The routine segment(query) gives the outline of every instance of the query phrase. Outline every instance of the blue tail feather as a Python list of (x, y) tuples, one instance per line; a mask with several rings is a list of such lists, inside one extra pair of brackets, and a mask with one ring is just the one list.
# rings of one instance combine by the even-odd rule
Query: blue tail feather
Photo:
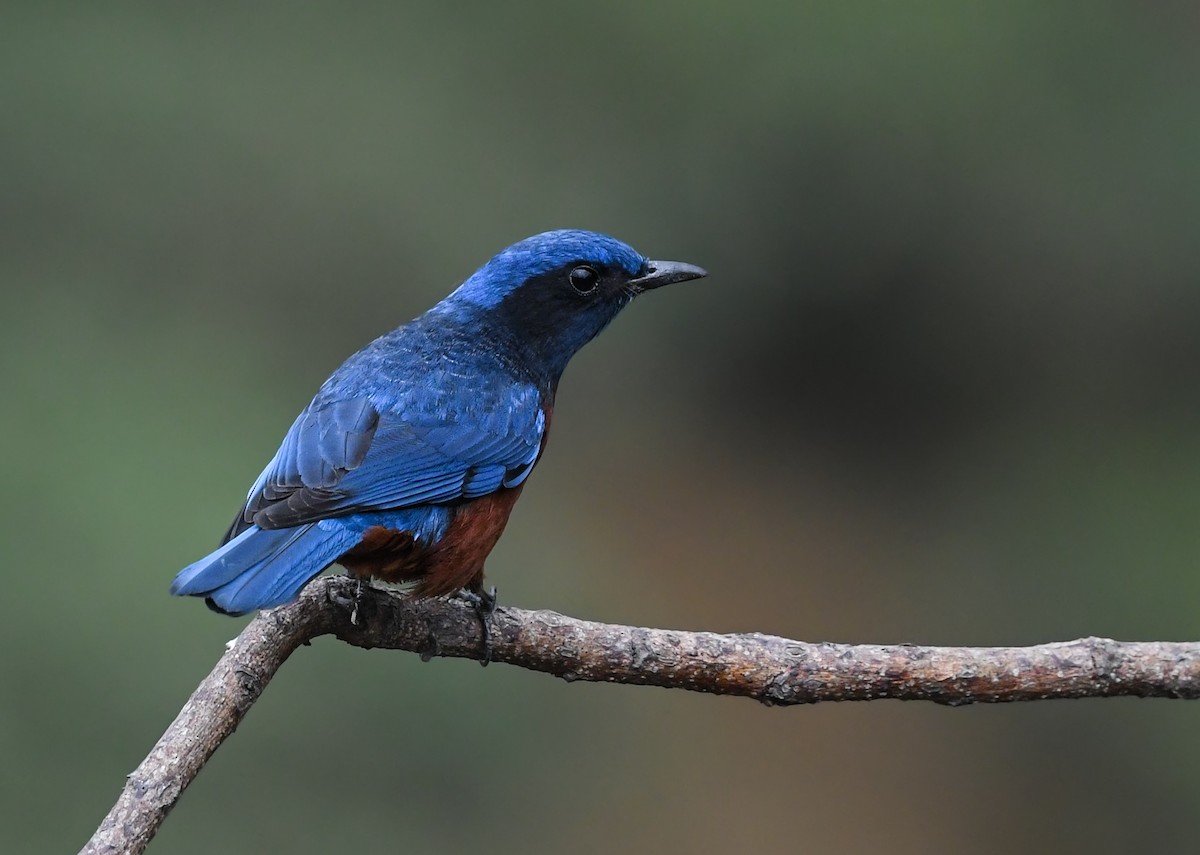
[(448, 529), (452, 513), (450, 507), (429, 505), (386, 512), (376, 512), (329, 519), (291, 528), (267, 529), (251, 526), (207, 556), (180, 571), (170, 587), (173, 595), (205, 596), (213, 609), (233, 615), (281, 605), (294, 599), (305, 584), (358, 543), (366, 529), (377, 526), (411, 533), (418, 544), (436, 543)]
[(275, 530), (266, 530), (252, 526), (214, 552), (180, 571), (171, 585), (171, 594), (205, 596), (215, 609), (233, 615), (283, 604), (295, 598), (301, 587), (358, 542), (359, 534), (339, 525), (330, 525), (326, 522)]

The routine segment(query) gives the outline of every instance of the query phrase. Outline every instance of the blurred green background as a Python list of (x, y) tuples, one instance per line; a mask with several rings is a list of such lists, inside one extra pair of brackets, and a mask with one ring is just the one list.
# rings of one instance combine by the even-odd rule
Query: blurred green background
[[(700, 262), (711, 278), (643, 299), (571, 365), (560, 394), (551, 446), (488, 568), (504, 602), (610, 621), (708, 630), (759, 630), (812, 640), (970, 644), (1028, 643), (1096, 634), (1132, 639), (1200, 638), (1200, 393), (1200, 243), (1200, 12), (1190, 3), (626, 4), (7, 4), (0, 29), (0, 337), (3, 382), (5, 611), (0, 630), (0, 851), (74, 852), (109, 808), (123, 782), (242, 624), (166, 595), (174, 571), (211, 549), (297, 411), (345, 355), (427, 307), (508, 242), (553, 227), (609, 231), (651, 255)], [(654, 689), (570, 684), (521, 670), (353, 649), (328, 639), (298, 653), (167, 820), (152, 852), (849, 852), (1177, 851), (1192, 848), (1200, 793), (1200, 707), (1179, 702), (1116, 700), (955, 709), (891, 702), (790, 709)]]

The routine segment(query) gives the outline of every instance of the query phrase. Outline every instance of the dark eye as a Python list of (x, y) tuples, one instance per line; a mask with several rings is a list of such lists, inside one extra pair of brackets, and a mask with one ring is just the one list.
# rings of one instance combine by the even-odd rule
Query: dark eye
[(583, 294), (589, 293), (595, 289), (599, 282), (599, 275), (593, 268), (586, 266), (579, 266), (572, 269), (569, 275), (569, 280), (571, 285), (578, 293)]

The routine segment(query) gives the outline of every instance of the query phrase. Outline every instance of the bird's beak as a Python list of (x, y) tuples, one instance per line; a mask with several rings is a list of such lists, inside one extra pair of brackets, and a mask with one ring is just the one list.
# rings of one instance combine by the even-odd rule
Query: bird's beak
[(630, 280), (626, 283), (641, 290), (648, 290), (679, 282), (701, 278), (707, 276), (707, 271), (697, 266), (683, 262), (669, 261), (649, 260), (646, 265), (646, 273), (641, 276)]

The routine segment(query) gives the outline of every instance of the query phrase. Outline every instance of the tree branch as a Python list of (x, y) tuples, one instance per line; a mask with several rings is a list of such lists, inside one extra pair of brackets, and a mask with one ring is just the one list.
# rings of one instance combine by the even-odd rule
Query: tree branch
[[(945, 705), (1111, 696), (1194, 698), (1200, 697), (1200, 643), (1124, 642), (1095, 638), (1025, 647), (977, 648), (807, 643), (761, 634), (722, 634), (650, 629), (582, 621), (551, 612), (498, 608), (492, 620), (492, 660), (553, 674), (564, 679), (626, 683), (750, 697), (769, 705), (876, 699), (925, 700)], [(369, 588), (355, 602), (356, 582), (336, 575), (311, 582), (295, 603), (259, 614), (238, 636), (129, 780), (114, 807), (82, 851), (86, 855), (142, 853), (178, 797), (224, 740), (231, 734), (290, 653), (317, 636), (331, 634), (356, 647), (408, 650), (428, 659), (436, 656), (480, 658), (481, 628), (474, 611), (464, 603), (444, 600), (416, 601)]]

